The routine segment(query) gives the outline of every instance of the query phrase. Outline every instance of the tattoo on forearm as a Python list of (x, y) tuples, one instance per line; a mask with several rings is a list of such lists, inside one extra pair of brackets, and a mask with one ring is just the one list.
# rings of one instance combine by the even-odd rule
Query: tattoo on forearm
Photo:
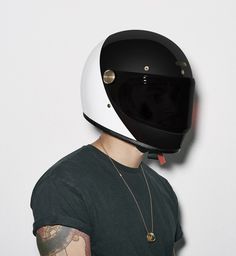
[[(89, 236), (82, 232), (76, 229), (59, 225), (52, 226), (45, 226), (37, 230), (37, 245), (41, 256), (69, 256), (68, 251), (74, 250), (77, 245), (79, 251), (84, 248), (83, 253), (80, 255), (90, 256)], [(72, 246), (73, 243), (73, 248)]]

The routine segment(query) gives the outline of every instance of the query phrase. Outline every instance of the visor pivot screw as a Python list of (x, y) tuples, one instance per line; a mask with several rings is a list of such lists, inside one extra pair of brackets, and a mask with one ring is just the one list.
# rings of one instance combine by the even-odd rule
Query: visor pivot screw
[(112, 106), (108, 103), (107, 106), (109, 108)]
[(109, 70), (109, 69), (105, 71), (103, 75), (103, 80), (105, 84), (111, 84), (115, 79), (115, 74), (113, 70)]
[(180, 66), (181, 70), (181, 74), (184, 75), (185, 73), (184, 68), (187, 67), (187, 63), (183, 61), (176, 61), (175, 65), (176, 64), (178, 66)]
[(146, 65), (145, 67), (144, 65), (144, 70), (147, 71), (149, 71), (150, 67)]

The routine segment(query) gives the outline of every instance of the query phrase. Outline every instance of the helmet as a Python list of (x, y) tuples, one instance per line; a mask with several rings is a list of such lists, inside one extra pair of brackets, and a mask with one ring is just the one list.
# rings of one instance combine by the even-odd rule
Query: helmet
[(103, 131), (109, 134), (136, 146), (139, 151), (143, 152), (148, 152), (148, 158), (157, 159), (162, 163), (166, 162), (162, 153), (174, 153), (180, 150), (182, 141), (185, 135), (191, 126), (194, 89), (195, 83), (189, 63), (186, 57), (182, 51), (174, 42), (162, 35), (150, 31), (142, 30), (125, 30), (109, 35), (106, 39), (99, 42), (90, 53), (87, 59), (83, 69), (81, 81), (81, 99), (83, 115), (86, 120)]

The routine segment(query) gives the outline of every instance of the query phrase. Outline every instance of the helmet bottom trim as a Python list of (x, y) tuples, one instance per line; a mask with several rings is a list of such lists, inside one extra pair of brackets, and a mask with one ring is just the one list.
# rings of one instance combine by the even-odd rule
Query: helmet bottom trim
[(155, 152), (161, 152), (161, 150), (159, 150), (156, 148), (141, 142), (136, 140), (131, 139), (125, 136), (111, 130), (99, 124), (93, 120), (88, 117), (84, 112), (83, 114), (84, 118), (89, 122), (98, 128), (111, 135), (117, 138), (127, 142), (136, 146), (138, 150), (144, 153), (148, 151)]

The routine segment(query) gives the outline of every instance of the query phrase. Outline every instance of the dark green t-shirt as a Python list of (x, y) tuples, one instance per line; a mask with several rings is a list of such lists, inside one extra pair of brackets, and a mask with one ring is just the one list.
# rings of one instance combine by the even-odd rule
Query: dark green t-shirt
[[(31, 207), (34, 215), (33, 234), (36, 235), (36, 230), (45, 225), (54, 225), (58, 224), (78, 229), (90, 235), (91, 247), (92, 256), (172, 256), (174, 242), (180, 239), (183, 234), (179, 220), (179, 214), (178, 201), (175, 193), (167, 180), (143, 162), (142, 163), (151, 192), (153, 204), (153, 231), (156, 236), (156, 241), (151, 243), (147, 241), (146, 237), (147, 233), (139, 211), (133, 197), (109, 159), (107, 155), (92, 145), (87, 144), (67, 155), (61, 159), (52, 166), (43, 174), (34, 187), (31, 198)], [(113, 159), (113, 161), (130, 187), (138, 202), (149, 232), (151, 228), (151, 223), (150, 202), (148, 190), (141, 168), (133, 168), (125, 166)]]

